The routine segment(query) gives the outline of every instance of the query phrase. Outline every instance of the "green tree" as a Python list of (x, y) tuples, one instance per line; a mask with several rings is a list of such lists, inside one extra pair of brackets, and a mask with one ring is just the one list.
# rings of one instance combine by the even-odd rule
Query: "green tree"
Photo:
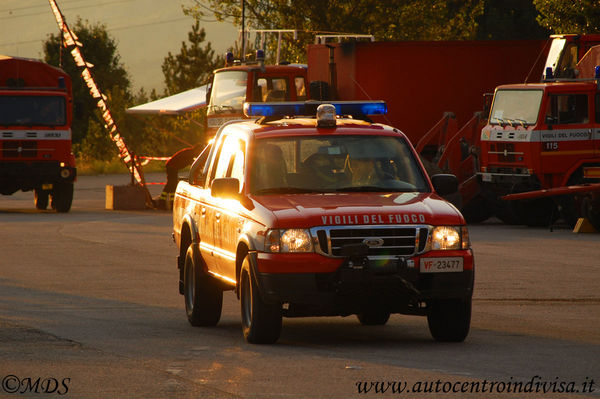
[(166, 93), (170, 95), (178, 93), (207, 83), (210, 79), (212, 75), (212, 71), (218, 67), (223, 66), (224, 62), (224, 56), (215, 56), (215, 53), (210, 42), (207, 42), (205, 46), (201, 46), (205, 40), (206, 34), (204, 28), (200, 28), (198, 20), (192, 27), (192, 30), (188, 34), (189, 46), (186, 42), (182, 42), (181, 48), (179, 53), (175, 55), (169, 52), (162, 65), (162, 69), (166, 86)]
[(600, 33), (600, 0), (534, 0), (535, 5), (540, 14), (538, 18), (539, 25), (551, 30), (555, 33), (572, 33), (585, 34)]
[[(297, 29), (299, 33), (297, 41), (287, 41), (282, 47), (283, 56), (289, 60), (299, 62), (305, 61), (305, 46), (314, 41), (314, 35), (321, 33), (349, 33), (374, 35), (377, 40), (448, 40), (475, 39), (477, 32), (477, 20), (483, 13), (484, 0), (386, 0), (325, 0), (245, 0), (246, 29)], [(201, 0), (194, 0), (195, 4), (183, 10), (198, 20), (212, 14), (219, 20), (229, 20), (240, 27), (241, 23), (241, 9), (239, 0), (209, 0), (207, 7)], [(269, 54), (274, 53), (274, 37), (269, 44)]]
[[(77, 35), (79, 42), (83, 44), (82, 52), (87, 62), (94, 65), (91, 71), (100, 89), (105, 93), (120, 90), (126, 102), (131, 101), (130, 86), (130, 81), (125, 68), (121, 63), (115, 40), (109, 36), (105, 26), (101, 24), (91, 25), (88, 21), (84, 23), (79, 17), (74, 25), (70, 26), (72, 31)], [(92, 98), (87, 87), (80, 74), (80, 68), (76, 66), (69, 50), (61, 47), (61, 34), (51, 34), (43, 45), (45, 61), (51, 65), (60, 66), (70, 75), (73, 83), (74, 111), (74, 117), (72, 128), (75, 147), (82, 142), (87, 135), (90, 127), (95, 134), (98, 126), (103, 126), (104, 122), (99, 114), (95, 113), (97, 100)], [(95, 123), (90, 125), (91, 120)]]
[[(188, 34), (188, 42), (182, 42), (179, 53), (175, 54), (169, 53), (164, 59), (162, 67), (166, 88), (164, 95), (173, 95), (206, 84), (211, 80), (213, 70), (223, 66), (225, 61), (223, 55), (216, 55), (210, 42), (205, 43), (206, 35), (205, 30), (196, 21)], [(195, 144), (204, 140), (204, 127), (205, 110), (186, 113), (185, 117), (159, 116), (145, 118), (146, 123), (155, 134), (160, 133), (164, 139), (160, 148), (164, 149), (166, 156), (189, 144)]]
[(483, 13), (478, 20), (477, 39), (486, 40), (512, 40), (535, 39), (546, 39), (549, 34), (548, 29), (540, 26), (536, 19), (539, 14), (534, 5), (532, 0), (485, 0)]

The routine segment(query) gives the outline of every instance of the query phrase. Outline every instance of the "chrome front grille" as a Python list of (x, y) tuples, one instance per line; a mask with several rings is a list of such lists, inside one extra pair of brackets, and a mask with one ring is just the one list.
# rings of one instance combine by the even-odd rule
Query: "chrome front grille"
[(424, 251), (428, 240), (430, 227), (426, 225), (378, 225), (376, 226), (336, 226), (318, 227), (311, 229), (311, 233), (314, 238), (316, 251), (327, 256), (339, 257), (343, 246), (348, 245), (365, 243), (369, 247), (367, 256), (371, 259), (387, 259), (412, 256)]

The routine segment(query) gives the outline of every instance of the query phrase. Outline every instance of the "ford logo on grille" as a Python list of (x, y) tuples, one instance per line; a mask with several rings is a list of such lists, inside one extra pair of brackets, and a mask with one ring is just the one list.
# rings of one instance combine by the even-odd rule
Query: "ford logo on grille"
[(367, 238), (365, 239), (361, 242), (369, 247), (379, 247), (383, 245), (384, 244), (384, 240), (381, 238)]

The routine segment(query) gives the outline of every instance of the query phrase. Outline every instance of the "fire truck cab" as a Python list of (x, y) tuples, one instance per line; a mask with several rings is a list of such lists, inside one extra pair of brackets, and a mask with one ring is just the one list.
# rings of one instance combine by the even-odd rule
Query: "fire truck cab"
[[(488, 122), (481, 132), (481, 168), (479, 173), (484, 191), (491, 202), (496, 204), (496, 214), (507, 222), (534, 225), (547, 225), (561, 213), (566, 222), (573, 224), (580, 215), (580, 200), (577, 196), (545, 197), (524, 201), (500, 202), (499, 197), (507, 194), (599, 182), (598, 179), (587, 179), (587, 170), (596, 170), (600, 165), (600, 67), (596, 67), (593, 78), (554, 78), (552, 67), (548, 67), (543, 83), (498, 86), (496, 90)], [(560, 60), (553, 65), (558, 66), (559, 75), (580, 76), (584, 74), (583, 70), (573, 69)], [(568, 52), (563, 54), (562, 61), (567, 56)]]
[(207, 136), (212, 137), (223, 123), (232, 120), (245, 118), (242, 105), (246, 102), (269, 102), (302, 101), (308, 100), (307, 65), (293, 64), (265, 65), (262, 51), (258, 50), (256, 62), (243, 64), (234, 61), (231, 53), (227, 53), (227, 66), (215, 71), (212, 83), (207, 93)]
[(71, 147), (72, 98), (70, 77), (63, 71), (37, 60), (4, 56), (0, 56), (0, 194), (10, 195), (19, 190), (26, 191), (34, 190), (36, 208), (42, 210), (47, 208), (48, 204), (59, 212), (69, 212), (73, 197), (73, 186), (76, 176), (75, 160)]

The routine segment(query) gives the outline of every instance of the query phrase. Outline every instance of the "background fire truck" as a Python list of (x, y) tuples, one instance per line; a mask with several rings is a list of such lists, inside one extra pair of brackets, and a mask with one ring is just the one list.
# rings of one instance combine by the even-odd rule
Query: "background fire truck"
[(481, 136), (481, 161), (479, 174), (482, 181), (483, 194), (489, 205), (504, 222), (540, 226), (552, 224), (559, 216), (568, 224), (574, 225), (581, 216), (586, 218), (600, 231), (600, 147), (600, 65), (600, 46), (593, 46), (600, 43), (600, 35), (556, 35), (553, 39), (546, 64), (545, 75), (542, 83), (503, 85), (496, 89), (488, 124), (483, 128)]
[(70, 77), (63, 71), (37, 60), (4, 56), (0, 57), (0, 194), (10, 195), (19, 190), (26, 191), (34, 190), (35, 205), (37, 209), (46, 209), (49, 205), (58, 212), (69, 212), (73, 197), (73, 186), (76, 175), (75, 159), (71, 147), (72, 93)]

